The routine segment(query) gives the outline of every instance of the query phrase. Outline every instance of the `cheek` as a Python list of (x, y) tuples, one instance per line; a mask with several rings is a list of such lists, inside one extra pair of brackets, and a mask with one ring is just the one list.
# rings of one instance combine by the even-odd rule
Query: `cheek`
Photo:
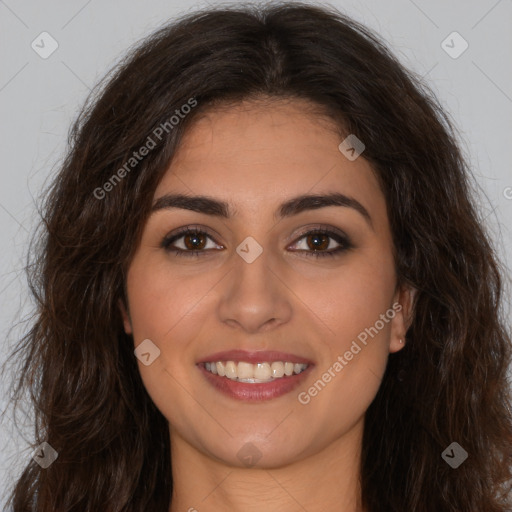
[(187, 287), (175, 277), (171, 277), (165, 267), (157, 262), (146, 261), (134, 259), (127, 277), (127, 285), (134, 342), (135, 348), (144, 340), (149, 339), (157, 346), (160, 352), (157, 358), (148, 366), (138, 362), (140, 374), (149, 393), (157, 404), (169, 390), (169, 386), (174, 389), (175, 380), (182, 380), (185, 369), (183, 362), (176, 364), (178, 354), (182, 359), (187, 343), (195, 336), (186, 320), (192, 306), (198, 300), (192, 286)]
[[(337, 351), (350, 346), (350, 342), (366, 329), (374, 325), (381, 315), (385, 313), (390, 307), (396, 284), (396, 280), (393, 261), (386, 254), (379, 257), (356, 258), (350, 263), (340, 266), (336, 271), (332, 271), (324, 278), (316, 276), (308, 276), (304, 272), (294, 285), (299, 297), (304, 297), (303, 302), (314, 315), (312, 317), (324, 332), (331, 347)], [(387, 323), (381, 330), (387, 332), (391, 324)]]
[[(128, 292), (130, 299), (130, 308), (135, 342), (140, 341), (145, 338), (153, 339), (158, 343), (163, 344), (166, 351), (178, 344), (185, 344), (195, 336), (194, 323), (189, 320), (197, 315), (208, 303), (208, 293), (215, 284), (215, 276), (206, 274), (187, 276), (187, 272), (176, 271), (164, 262), (159, 261), (139, 262), (135, 261), (128, 275)], [(184, 335), (181, 324), (186, 324), (187, 328)]]
[(302, 288), (297, 295), (307, 297), (307, 304), (318, 327), (325, 336), (320, 336), (322, 358), (318, 362), (315, 378), (308, 382), (309, 387), (304, 389), (303, 403), (309, 400), (312, 421), (321, 423), (328, 417), (332, 419), (328, 422), (333, 433), (350, 428), (354, 421), (361, 417), (377, 393), (386, 365), (389, 352), (389, 337), (394, 311), (391, 302), (396, 284), (393, 260), (382, 252), (382, 256), (358, 260), (357, 264), (343, 266), (328, 279), (316, 281), (317, 286), (311, 286), (307, 279), (297, 283)]
[(200, 335), (199, 331), (204, 322), (199, 320), (198, 313), (203, 315), (205, 307), (209, 308), (207, 295), (213, 284), (209, 278), (180, 278), (179, 273), (174, 270), (172, 276), (165, 265), (158, 261), (150, 262), (141, 260), (133, 262), (128, 275), (127, 284), (135, 347), (145, 339), (155, 342), (161, 353), (148, 367), (138, 361), (139, 371), (145, 388), (155, 405), (172, 424), (186, 431), (191, 429), (191, 425), (187, 423), (197, 412), (198, 405), (190, 393), (190, 368), (195, 364), (188, 348)]

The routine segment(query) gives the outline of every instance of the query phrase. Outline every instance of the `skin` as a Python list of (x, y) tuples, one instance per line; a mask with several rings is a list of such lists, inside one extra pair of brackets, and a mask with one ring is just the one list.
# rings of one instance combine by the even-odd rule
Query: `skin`
[[(126, 333), (133, 335), (134, 347), (149, 338), (162, 352), (148, 367), (138, 362), (143, 382), (151, 398), (169, 422), (174, 486), (171, 512), (201, 510), (253, 512), (262, 510), (285, 512), (339, 510), (350, 512), (361, 511), (358, 477), (365, 412), (378, 391), (389, 353), (400, 350), (410, 319), (412, 290), (397, 287), (392, 241), (384, 196), (369, 163), (362, 156), (351, 162), (337, 149), (341, 139), (333, 123), (313, 113), (303, 100), (265, 102), (253, 100), (221, 110), (214, 110), (197, 120), (187, 132), (173, 162), (156, 189), (154, 201), (168, 193), (199, 194), (230, 202), (236, 213), (229, 220), (179, 208), (156, 210), (148, 219), (127, 275), (128, 308), (121, 305)], [(226, 397), (210, 385), (196, 366), (196, 361), (215, 352), (234, 348), (285, 351), (312, 359), (315, 365), (305, 383), (292, 392), (265, 402), (249, 403)], [(305, 405), (298, 401), (297, 394), (311, 387), (351, 345), (365, 328), (369, 328), (398, 301), (403, 307), (325, 387)], [(305, 193), (327, 193), (335, 191), (355, 198), (369, 211), (372, 225), (354, 208), (334, 206), (311, 210), (277, 221), (273, 214), (284, 200)], [(163, 237), (189, 224), (212, 232), (200, 257), (177, 256), (161, 247)], [(306, 256), (316, 248), (302, 233), (321, 224), (347, 233), (354, 248), (324, 259)], [(249, 235), (263, 247), (263, 253), (249, 265), (235, 249)], [(257, 463), (248, 468), (236, 455), (249, 442), (262, 454)], [(182, 237), (173, 244), (184, 250), (186, 240)], [(340, 245), (335, 239), (329, 238), (329, 250)]]

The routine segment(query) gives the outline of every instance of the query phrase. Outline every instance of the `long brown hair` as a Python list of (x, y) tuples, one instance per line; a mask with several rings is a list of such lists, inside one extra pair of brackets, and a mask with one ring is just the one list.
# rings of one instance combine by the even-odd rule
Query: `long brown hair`
[[(437, 512), (460, 511), (504, 512), (510, 509), (512, 446), (512, 413), (506, 372), (511, 359), (511, 345), (501, 306), (502, 271), (478, 214), (472, 176), (458, 147), (453, 124), (428, 87), (399, 64), (379, 38), (359, 24), (332, 9), (296, 3), (272, 3), (265, 6), (223, 7), (192, 13), (154, 33), (124, 59), (88, 99), (70, 133), (70, 149), (42, 204), (42, 221), (28, 268), (37, 309), (34, 321), (15, 355), (22, 361), (15, 389), (15, 404), (25, 389), (31, 392), (36, 420), (34, 447), (46, 440), (58, 453), (58, 459), (45, 470), (31, 460), (14, 487), (10, 502), (14, 512), (143, 512), (168, 512), (172, 488), (168, 423), (148, 396), (138, 372), (132, 338), (124, 332), (117, 301), (125, 300), (124, 277), (150, 209), (154, 190), (170, 163), (185, 130), (201, 112), (227, 102), (256, 97), (308, 99), (338, 121), (341, 132), (354, 134), (366, 144), (364, 155), (373, 166), (386, 196), (399, 280), (418, 289), (406, 347), (390, 357), (380, 390), (366, 413), (361, 478), (364, 507), (370, 512)], [(455, 470), (440, 455), (454, 441), (466, 450), (468, 458)], [(152, 135), (156, 146), (135, 164), (125, 165)], [(168, 121), (175, 112), (197, 102), (177, 123)], [(155, 129), (167, 126), (156, 141)]]

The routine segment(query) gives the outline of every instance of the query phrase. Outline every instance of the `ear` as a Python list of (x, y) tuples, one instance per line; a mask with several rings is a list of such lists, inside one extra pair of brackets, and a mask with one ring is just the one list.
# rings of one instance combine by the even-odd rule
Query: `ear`
[(389, 351), (391, 353), (397, 352), (405, 347), (406, 341), (405, 336), (412, 322), (413, 318), (414, 302), (417, 290), (411, 286), (406, 285), (398, 287), (393, 299), (392, 310), (395, 314), (391, 321), (391, 329)]
[(119, 299), (118, 304), (118, 306), (120, 310), (122, 316), (124, 329), (127, 335), (128, 334), (133, 334), (133, 330), (131, 322), (131, 319), (127, 308), (122, 299)]

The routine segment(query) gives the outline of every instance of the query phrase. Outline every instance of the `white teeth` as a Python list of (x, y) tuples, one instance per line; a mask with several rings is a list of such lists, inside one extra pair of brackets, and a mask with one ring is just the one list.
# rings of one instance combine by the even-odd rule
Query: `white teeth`
[(284, 364), (281, 362), (273, 362), (271, 365), (271, 369), (272, 377), (277, 378), (283, 377), (284, 373)]
[(219, 376), (225, 376), (225, 368), (223, 363), (221, 362), (215, 362), (216, 366), (217, 372)]
[(250, 379), (254, 378), (254, 365), (244, 362), (239, 362), (237, 368), (237, 377), (240, 379)]
[(271, 378), (271, 373), (270, 364), (266, 362), (262, 362), (264, 363), (258, 363), (255, 365), (254, 374), (254, 378), (256, 379), (265, 381)]
[(224, 366), (225, 372), (225, 376), (232, 379), (236, 379), (238, 375), (237, 374), (237, 368), (236, 364), (232, 361), (228, 361)]
[(294, 364), (290, 362), (286, 362), (284, 365), (284, 374), (288, 376), (290, 376), (293, 374), (294, 368)]
[(218, 362), (209, 362), (205, 363), (205, 369), (214, 374), (243, 382), (250, 383), (268, 382), (278, 378), (295, 374), (299, 374), (307, 368), (309, 364), (275, 361), (271, 363), (267, 362), (262, 362), (254, 364), (242, 361), (237, 363), (233, 361)]

